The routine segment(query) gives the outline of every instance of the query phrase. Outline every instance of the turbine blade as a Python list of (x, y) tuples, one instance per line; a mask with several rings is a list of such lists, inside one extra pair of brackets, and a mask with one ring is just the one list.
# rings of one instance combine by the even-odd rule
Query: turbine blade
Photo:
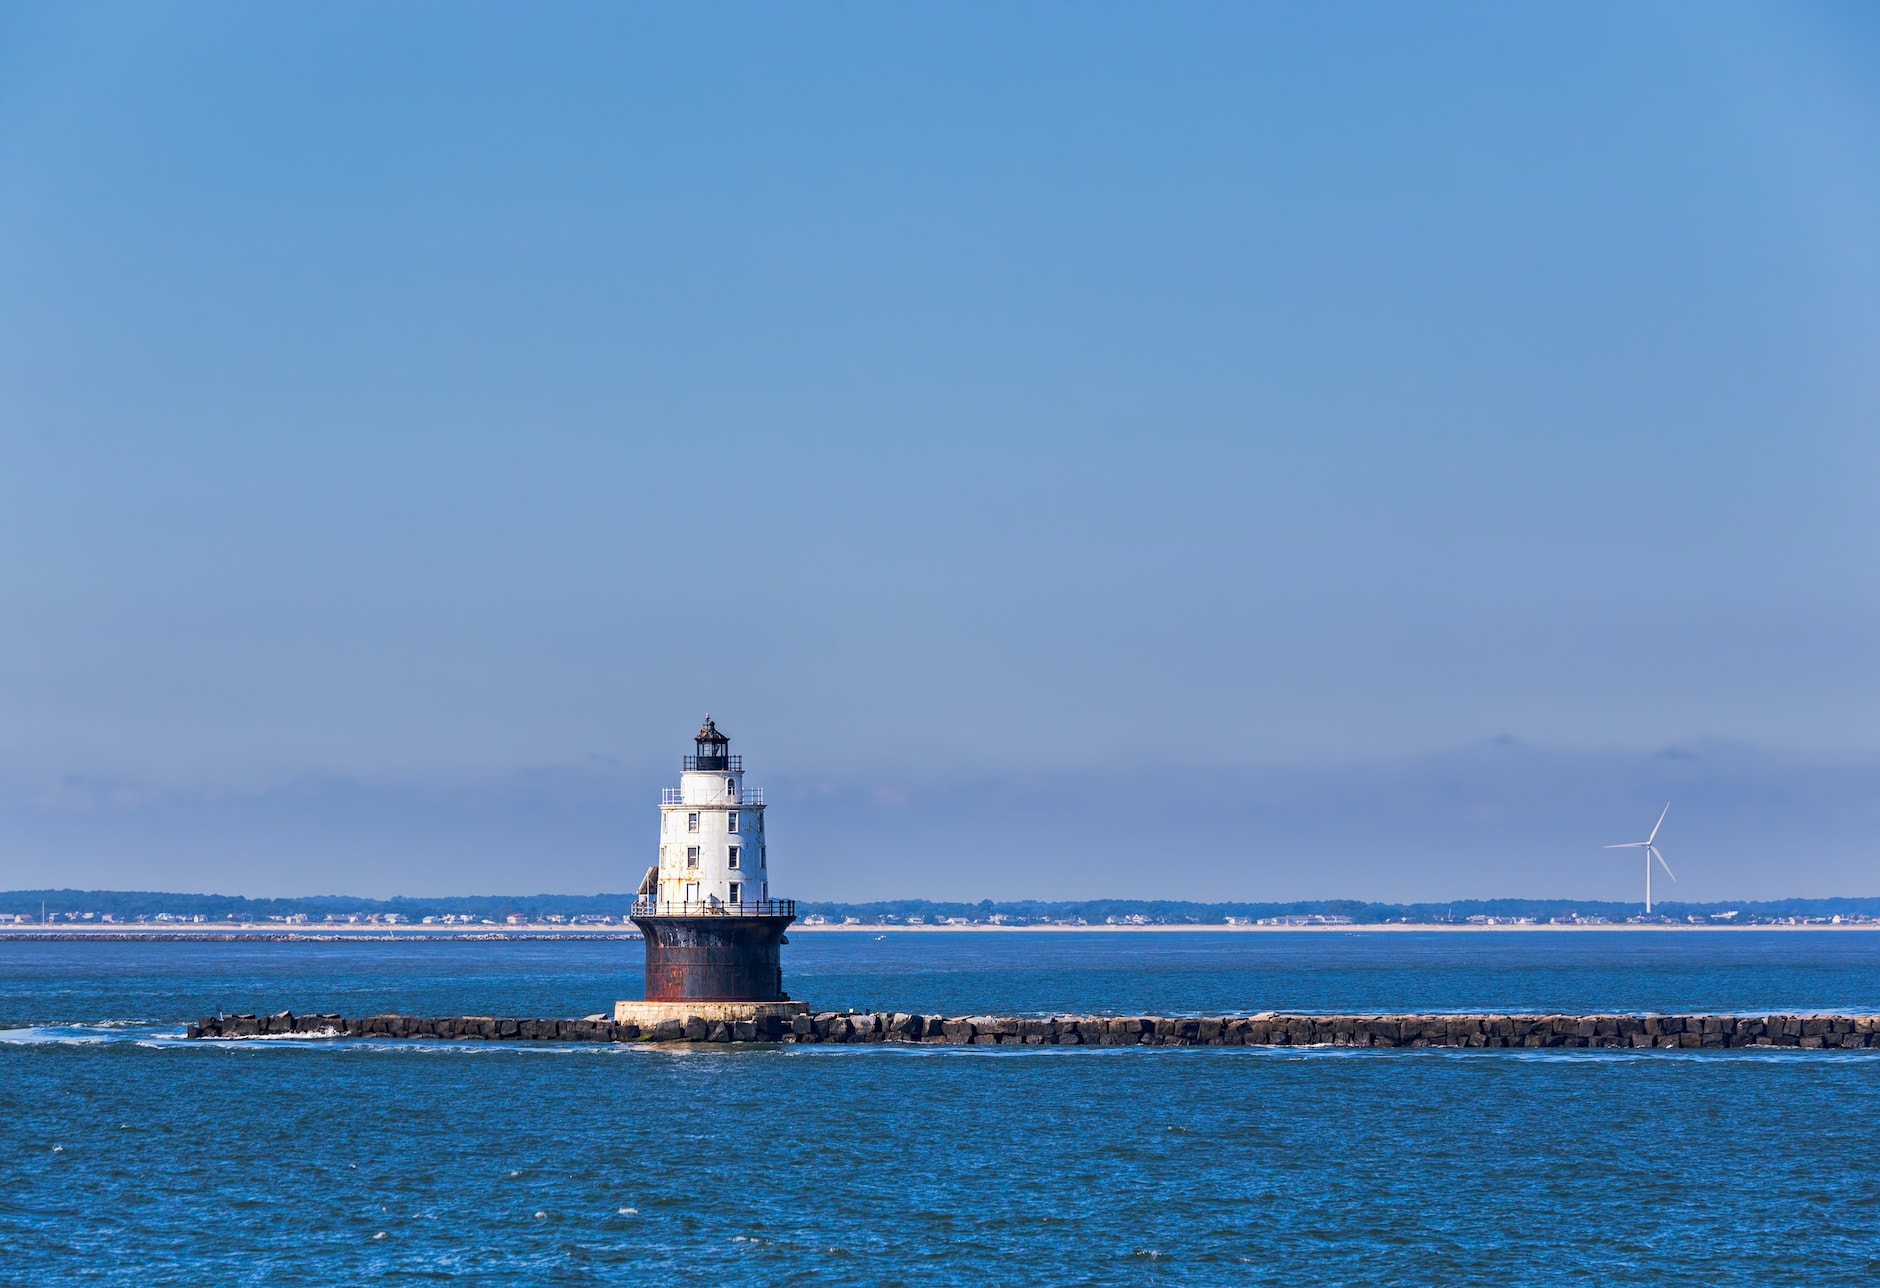
[(1648, 842), (1655, 841), (1655, 837), (1663, 822), (1666, 814), (1668, 815), (1669, 801), (1661, 813), (1659, 820), (1655, 824), (1648, 838)]
[(1675, 882), (1677, 879), (1665, 860), (1663, 855), (1654, 846), (1649, 849), (1650, 856), (1657, 858), (1660, 865)]
[(1635, 842), (1633, 843), (1621, 843), (1604, 846), (1603, 848), (1639, 848), (1648, 846), (1650, 842)]

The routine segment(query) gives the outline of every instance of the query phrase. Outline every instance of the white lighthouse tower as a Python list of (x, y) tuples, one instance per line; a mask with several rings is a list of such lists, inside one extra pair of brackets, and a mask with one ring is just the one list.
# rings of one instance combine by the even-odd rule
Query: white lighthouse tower
[(648, 884), (656, 884), (656, 891), (642, 888), (642, 895), (655, 895), (658, 904), (675, 914), (711, 910), (737, 915), (746, 904), (763, 904), (769, 900), (762, 789), (746, 789), (741, 756), (728, 754), (728, 741), (708, 715), (696, 738), (696, 754), (684, 758), (679, 788), (663, 788), (658, 873), (648, 872)]
[(642, 933), (645, 957), (643, 999), (616, 1003), (616, 1020), (649, 1023), (698, 1018), (762, 1026), (769, 1038), (779, 1036), (776, 1023), (805, 1009), (783, 991), (780, 948), (794, 915), (794, 901), (771, 896), (761, 791), (745, 787), (741, 757), (728, 753), (729, 740), (708, 716), (695, 737), (695, 753), (683, 757), (680, 787), (662, 790), (658, 863), (644, 873), (631, 916)]

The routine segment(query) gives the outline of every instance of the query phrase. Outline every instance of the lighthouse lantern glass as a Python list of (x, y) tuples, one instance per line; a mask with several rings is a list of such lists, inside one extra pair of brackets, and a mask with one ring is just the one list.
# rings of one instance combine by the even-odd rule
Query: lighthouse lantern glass
[(701, 770), (724, 770), (728, 763), (727, 753), (728, 739), (717, 730), (714, 723), (708, 720), (695, 739), (696, 755), (694, 768)]

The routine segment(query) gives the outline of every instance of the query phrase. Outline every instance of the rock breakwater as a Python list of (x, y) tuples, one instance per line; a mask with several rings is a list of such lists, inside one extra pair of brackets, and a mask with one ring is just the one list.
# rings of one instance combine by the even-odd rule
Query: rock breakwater
[(707, 1020), (698, 1016), (664, 1021), (649, 1027), (600, 1018), (536, 1019), (477, 1016), (423, 1017), (390, 1014), (354, 1018), (283, 1011), (272, 1015), (230, 1015), (206, 1018), (186, 1028), (189, 1039), (304, 1037), (583, 1042), (665, 1042), (880, 1043), (993, 1046), (1269, 1046), (1419, 1048), (1627, 1048), (1662, 1050), (1758, 1047), (1880, 1049), (1880, 1015), (1822, 1014), (1721, 1015), (1717, 1014), (1409, 1014), (1331, 1015), (1268, 1013), (1222, 1017), (1070, 1016), (1039, 1018), (844, 1011), (735, 1021)]

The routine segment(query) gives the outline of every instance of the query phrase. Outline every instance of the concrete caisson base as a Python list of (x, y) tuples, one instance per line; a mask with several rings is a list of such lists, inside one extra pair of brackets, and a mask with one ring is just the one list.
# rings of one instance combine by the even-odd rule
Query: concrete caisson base
[(677, 1002), (620, 1000), (616, 1002), (613, 1018), (615, 1023), (634, 1023), (647, 1030), (666, 1020), (684, 1021), (693, 1016), (709, 1022), (722, 1021), (727, 1023), (759, 1020), (773, 1015), (789, 1020), (809, 1013), (807, 1003), (798, 1001), (765, 1002), (717, 1001), (681, 1001)]

